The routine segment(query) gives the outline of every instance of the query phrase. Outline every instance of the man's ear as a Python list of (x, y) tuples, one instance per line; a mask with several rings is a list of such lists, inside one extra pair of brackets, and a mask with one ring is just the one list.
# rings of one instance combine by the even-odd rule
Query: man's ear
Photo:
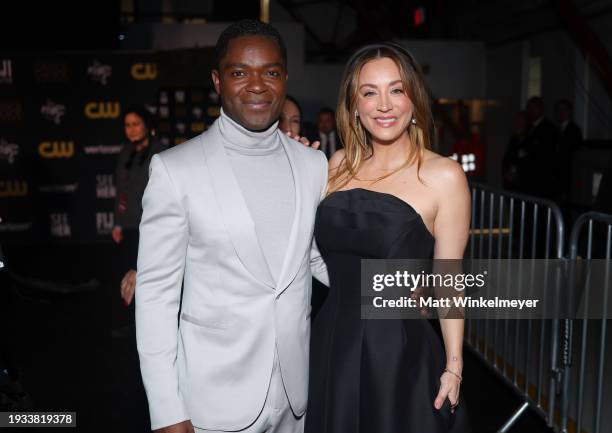
[(220, 76), (218, 70), (214, 69), (213, 69), (211, 73), (211, 76), (215, 90), (219, 95), (221, 94), (220, 89)]

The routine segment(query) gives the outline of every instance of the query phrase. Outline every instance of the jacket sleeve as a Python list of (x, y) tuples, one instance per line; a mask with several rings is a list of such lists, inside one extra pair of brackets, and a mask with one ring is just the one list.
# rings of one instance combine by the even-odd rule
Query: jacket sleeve
[(177, 358), (178, 332), (178, 315), (188, 239), (188, 222), (187, 213), (178, 195), (162, 159), (158, 154), (151, 159), (149, 180), (143, 198), (143, 213), (140, 225), (140, 236), (137, 271), (136, 304), (136, 320), (137, 342), (142, 377), (149, 404), (152, 430), (178, 423), (189, 419), (178, 387)]
[[(311, 272), (314, 278), (315, 278), (323, 284), (329, 287), (329, 278), (326, 265), (320, 253), (315, 239), (313, 237), (311, 249), (310, 262)], [(320, 202), (325, 196), (328, 179), (328, 163), (324, 153), (318, 153), (317, 155), (321, 161), (320, 175), (320, 179), (322, 179), (322, 186), (320, 194)]]

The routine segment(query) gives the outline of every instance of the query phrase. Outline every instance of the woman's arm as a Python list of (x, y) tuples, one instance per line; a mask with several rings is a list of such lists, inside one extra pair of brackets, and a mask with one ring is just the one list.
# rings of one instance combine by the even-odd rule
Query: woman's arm
[[(470, 217), (470, 194), (466, 177), (459, 164), (447, 158), (435, 162), (439, 165), (432, 185), (437, 199), (437, 209), (434, 224), (435, 245), (434, 250), (434, 259), (462, 259), (469, 235)], [(453, 407), (458, 403), (459, 389), (463, 367), (463, 357), (462, 352), (464, 328), (464, 319), (444, 319), (440, 318), (440, 323), (446, 354), (446, 371), (442, 373), (440, 391), (434, 404), (438, 410), (447, 397)]]

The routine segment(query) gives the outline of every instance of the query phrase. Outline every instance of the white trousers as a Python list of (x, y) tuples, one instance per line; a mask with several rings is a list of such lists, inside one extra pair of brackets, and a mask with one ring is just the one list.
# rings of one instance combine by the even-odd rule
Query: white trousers
[[(277, 354), (275, 353), (273, 369), (269, 386), (264, 406), (256, 420), (249, 426), (236, 432), (245, 433), (303, 433), (304, 427), (305, 415), (298, 418), (292, 412), (283, 384)], [(194, 427), (196, 433), (223, 433), (226, 431), (201, 429)]]

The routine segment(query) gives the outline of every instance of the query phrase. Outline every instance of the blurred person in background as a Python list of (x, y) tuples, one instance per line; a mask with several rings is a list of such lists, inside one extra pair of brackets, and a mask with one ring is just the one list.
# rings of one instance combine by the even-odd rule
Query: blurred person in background
[[(136, 280), (136, 266), (138, 250), (138, 229), (142, 212), (142, 206), (141, 202), (148, 179), (149, 167), (152, 156), (162, 151), (164, 147), (155, 136), (153, 117), (146, 108), (138, 106), (132, 106), (125, 111), (123, 117), (124, 132), (126, 140), (119, 155), (115, 170), (116, 194), (114, 213), (114, 221), (115, 225), (111, 233), (113, 241), (120, 246), (120, 256), (122, 269), (127, 271), (120, 282), (120, 294), (126, 308), (132, 303)], [(134, 322), (133, 317), (129, 323), (122, 323), (123, 328), (115, 328), (115, 335), (121, 329), (125, 330), (125, 325), (131, 327)], [(133, 316), (133, 308), (130, 308), (130, 316)]]
[(336, 123), (334, 110), (328, 107), (324, 107), (319, 111), (317, 124), (318, 128), (318, 134), (316, 141), (320, 141), (320, 145), (319, 149), (325, 153), (328, 159), (338, 150), (343, 147), (336, 131)]
[(301, 108), (296, 99), (289, 95), (287, 95), (279, 119), (279, 129), (291, 136), (299, 136), (301, 131), (302, 113)]
[(559, 126), (559, 132), (556, 153), (557, 151), (557, 159), (556, 166), (558, 172), (556, 176), (558, 180), (558, 186), (557, 197), (562, 204), (565, 204), (569, 198), (571, 183), (571, 177), (572, 166), (571, 162), (572, 154), (582, 144), (582, 132), (579, 126), (573, 120), (573, 108), (572, 104), (569, 100), (564, 99), (557, 101), (555, 107), (555, 114), (557, 122)]
[(302, 113), (301, 108), (296, 99), (289, 95), (287, 95), (281, 112), (279, 118), (279, 123), (278, 128), (288, 136), (293, 138), (315, 149), (319, 148), (320, 142), (316, 141), (311, 144), (308, 138), (304, 135), (302, 135)]
[(519, 111), (515, 116), (510, 140), (507, 147), (504, 155), (502, 164), (503, 184), (505, 189), (520, 192), (525, 192), (529, 190), (528, 179), (529, 175), (527, 161), (528, 149), (527, 145), (528, 123), (527, 115), (525, 111)]
[(555, 165), (557, 140), (558, 134), (557, 129), (553, 123), (544, 116), (544, 103), (541, 97), (531, 97), (527, 102), (526, 111), (529, 124), (529, 130), (527, 136), (527, 156), (526, 154), (528, 180), (526, 184), (528, 189), (526, 192), (533, 195), (548, 198), (555, 198), (557, 187), (557, 171)]

